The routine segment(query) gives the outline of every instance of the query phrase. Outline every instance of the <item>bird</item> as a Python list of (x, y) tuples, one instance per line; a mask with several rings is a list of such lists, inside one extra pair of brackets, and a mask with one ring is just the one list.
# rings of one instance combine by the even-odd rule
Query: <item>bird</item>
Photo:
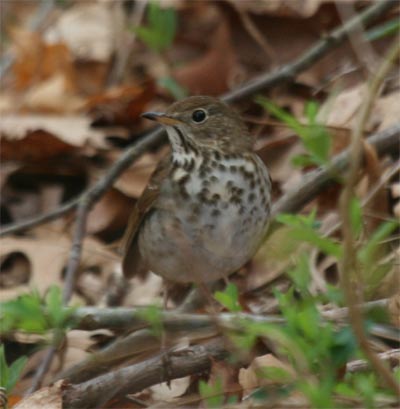
[(142, 194), (137, 201), (130, 217), (122, 242), (122, 268), (125, 278), (151, 271), (171, 283), (192, 283), (202, 285), (227, 277), (242, 267), (257, 251), (268, 229), (271, 207), (271, 180), (267, 169), (262, 161), (253, 151), (254, 140), (241, 117), (235, 110), (217, 98), (206, 96), (192, 96), (174, 103), (164, 112), (145, 112), (141, 116), (165, 127), (171, 149), (169, 154), (158, 164)]

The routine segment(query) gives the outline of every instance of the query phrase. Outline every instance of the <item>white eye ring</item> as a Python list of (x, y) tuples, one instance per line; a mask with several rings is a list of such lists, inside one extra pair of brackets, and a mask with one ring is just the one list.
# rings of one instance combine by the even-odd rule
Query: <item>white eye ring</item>
[(204, 122), (208, 119), (208, 115), (207, 111), (201, 108), (194, 110), (192, 114), (192, 121), (197, 124), (200, 124)]

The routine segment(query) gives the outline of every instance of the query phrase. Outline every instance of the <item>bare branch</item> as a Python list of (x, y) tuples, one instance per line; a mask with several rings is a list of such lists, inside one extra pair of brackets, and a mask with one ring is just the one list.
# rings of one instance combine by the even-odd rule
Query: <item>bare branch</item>
[[(101, 328), (108, 328), (112, 330), (128, 330), (140, 329), (124, 337), (120, 337), (104, 349), (94, 352), (91, 356), (58, 375), (56, 379), (67, 379), (73, 383), (83, 382), (106, 371), (118, 364), (142, 353), (148, 353), (160, 348), (160, 341), (149, 328), (143, 328), (148, 323), (144, 322), (140, 313), (141, 308), (107, 308), (83, 307), (76, 310), (71, 318), (75, 328), (90, 330)], [(243, 321), (258, 323), (274, 323), (278, 324), (283, 322), (282, 317), (240, 313), (223, 313), (217, 314), (215, 319), (203, 314), (191, 314), (178, 311), (160, 311), (160, 316), (166, 335), (167, 343), (173, 345), (178, 340), (184, 338), (192, 342), (213, 336), (219, 333), (221, 329), (240, 331)], [(325, 319), (335, 321), (343, 321), (348, 315), (347, 307), (320, 312)], [(388, 328), (376, 325), (369, 328), (372, 335), (387, 337), (397, 342), (399, 337)], [(363, 311), (367, 311), (378, 306), (387, 307), (387, 299), (364, 303), (360, 307)]]
[[(346, 364), (346, 371), (351, 373), (364, 371), (370, 369), (370, 366), (367, 360), (359, 359), (361, 360), (357, 360), (351, 361)], [(394, 362), (394, 366), (398, 366), (400, 363), (400, 349), (391, 349), (393, 350), (386, 351), (378, 354), (379, 359), (385, 361)]]
[[(155, 357), (139, 363), (110, 372), (86, 382), (67, 387), (63, 395), (63, 407), (72, 409), (75, 408), (84, 408), (101, 407), (108, 401), (114, 397), (126, 394), (133, 394), (155, 384), (166, 381), (165, 374), (165, 362), (161, 354)], [(189, 375), (203, 372), (209, 370), (213, 360), (220, 360), (226, 357), (227, 353), (221, 339), (216, 339), (206, 344), (193, 346), (176, 352), (170, 352), (168, 356), (168, 379), (174, 379), (179, 378)]]
[[(314, 170), (305, 175), (304, 180), (298, 187), (289, 191), (283, 196), (273, 205), (272, 212), (273, 217), (280, 213), (287, 213), (299, 211), (302, 207), (315, 197), (342, 173), (346, 170), (350, 160), (350, 150), (348, 149), (343, 152), (335, 156), (331, 161), (330, 166)], [(379, 156), (389, 153), (397, 152), (399, 149), (398, 139), (400, 134), (400, 122), (385, 130), (372, 135), (365, 140), (375, 148)]]
[[(133, 331), (149, 325), (143, 317), (143, 308), (139, 307), (134, 307), (130, 308), (124, 307), (110, 308), (82, 307), (77, 309), (72, 313), (71, 320), (74, 329), (89, 330), (103, 329), (105, 328), (113, 330), (126, 330)], [(159, 315), (165, 329), (170, 332), (191, 331), (196, 331), (208, 328), (215, 325), (215, 323), (208, 314), (190, 313), (184, 313), (172, 310), (159, 311)], [(233, 329), (238, 329), (241, 320), (257, 323), (281, 323), (285, 321), (279, 316), (275, 315), (262, 315), (247, 313), (233, 313), (224, 312), (215, 315), (218, 322), (218, 328)], [(348, 318), (348, 307), (336, 308), (325, 311), (321, 311), (321, 315), (326, 319), (332, 321), (340, 321)], [(388, 304), (388, 299), (382, 299), (363, 303), (359, 307), (365, 312), (378, 307), (383, 308), (387, 308)]]

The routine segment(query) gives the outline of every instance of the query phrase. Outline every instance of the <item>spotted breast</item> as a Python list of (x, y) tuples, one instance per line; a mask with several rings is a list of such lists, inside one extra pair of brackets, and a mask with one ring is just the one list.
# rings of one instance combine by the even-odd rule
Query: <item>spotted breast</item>
[(156, 210), (147, 218), (139, 237), (139, 247), (143, 249), (142, 254), (150, 269), (161, 274), (164, 278), (182, 282), (200, 282), (216, 280), (237, 270), (254, 254), (266, 231), (270, 212), (270, 181), (266, 168), (256, 155), (249, 152), (242, 154), (222, 154), (217, 150), (203, 149), (200, 155), (193, 152), (176, 155), (172, 158), (171, 177), (165, 179), (160, 190), (160, 195), (155, 205)]

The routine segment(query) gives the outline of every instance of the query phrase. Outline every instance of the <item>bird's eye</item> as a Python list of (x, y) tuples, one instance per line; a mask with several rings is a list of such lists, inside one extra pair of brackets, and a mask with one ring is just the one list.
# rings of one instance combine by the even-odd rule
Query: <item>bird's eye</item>
[(198, 109), (192, 112), (192, 120), (196, 123), (201, 123), (205, 121), (206, 120), (208, 116), (206, 111), (202, 109)]

